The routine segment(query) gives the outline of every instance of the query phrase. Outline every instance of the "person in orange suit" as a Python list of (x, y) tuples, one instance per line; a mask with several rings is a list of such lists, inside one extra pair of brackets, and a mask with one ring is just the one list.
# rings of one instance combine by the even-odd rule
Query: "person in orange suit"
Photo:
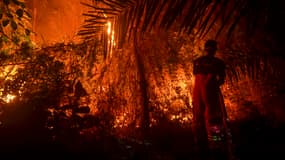
[(225, 63), (220, 59), (215, 56), (217, 49), (217, 41), (213, 40), (207, 40), (204, 46), (204, 50), (206, 51), (206, 55), (204, 55), (194, 60), (193, 65), (193, 73), (195, 77), (193, 92), (193, 120), (193, 130), (195, 137), (195, 141), (199, 148), (203, 150), (208, 150), (209, 144), (209, 140), (211, 141), (220, 140), (223, 136), (223, 119), (225, 115), (224, 110), (224, 102), (220, 88), (221, 85), (224, 84), (225, 78)]

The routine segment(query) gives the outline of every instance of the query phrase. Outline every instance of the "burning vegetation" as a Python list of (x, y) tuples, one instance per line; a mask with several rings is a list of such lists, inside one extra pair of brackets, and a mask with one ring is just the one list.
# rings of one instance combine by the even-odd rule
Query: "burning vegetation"
[[(256, 47), (256, 42), (249, 40), (243, 41), (245, 34), (234, 30), (234, 26), (241, 30), (246, 28), (246, 19), (241, 15), (237, 15), (239, 9), (246, 12), (247, 1), (242, 1), (235, 5), (223, 1), (223, 5), (213, 1), (213, 8), (205, 1), (190, 3), (186, 1), (124, 1), (93, 1), (81, 4), (90, 10), (82, 15), (86, 18), (78, 34), (83, 40), (79, 42), (70, 41), (38, 46), (30, 37), (32, 32), (27, 23), (36, 19), (29, 15), (29, 11), (25, 6), (25, 1), (11, 0), (1, 1), (0, 16), (1, 25), (0, 82), (0, 125), (3, 130), (7, 128), (37, 131), (48, 135), (44, 138), (49, 142), (58, 142), (74, 149), (81, 150), (76, 144), (91, 142), (103, 142), (106, 137), (127, 138), (130, 143), (149, 145), (146, 140), (151, 132), (160, 127), (171, 126), (178, 128), (191, 130), (193, 114), (192, 97), (193, 85), (192, 62), (204, 53), (201, 47), (206, 38), (221, 37), (219, 41), (225, 41), (228, 34), (228, 44), (222, 42), (217, 55), (227, 63), (227, 73), (226, 82), (221, 89), (223, 93), (229, 122), (239, 121), (248, 118), (252, 119), (266, 117), (270, 124), (279, 125), (285, 122), (283, 115), (284, 110), (277, 107), (269, 112), (272, 99), (278, 99), (280, 104), (284, 104), (279, 97), (284, 94), (284, 71), (279, 66), (284, 65), (284, 59), (269, 53), (271, 50), (264, 46)], [(195, 4), (201, 7), (201, 20), (189, 24), (186, 19), (195, 19), (197, 15), (188, 11), (190, 7), (195, 8)], [(257, 43), (264, 43), (272, 40), (275, 36), (261, 35), (262, 29), (252, 36), (257, 39), (263, 39)], [(220, 14), (224, 15), (233, 12), (232, 16), (238, 20), (234, 22), (227, 21), (231, 17), (223, 17), (226, 22), (222, 22)], [(176, 9), (182, 9), (180, 14), (169, 15)], [(218, 11), (229, 5), (225, 13)], [(148, 6), (156, 6), (165, 12), (154, 9)], [(276, 47), (276, 53), (281, 48)], [(220, 32), (224, 29), (226, 34)], [(238, 23), (240, 17), (242, 22)], [(133, 139), (127, 137), (136, 137)]]

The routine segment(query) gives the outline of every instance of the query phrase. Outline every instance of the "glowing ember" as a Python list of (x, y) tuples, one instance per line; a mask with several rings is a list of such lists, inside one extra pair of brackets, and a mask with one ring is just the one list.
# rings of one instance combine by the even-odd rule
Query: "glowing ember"
[(171, 115), (170, 120), (174, 121), (178, 121), (179, 123), (184, 124), (191, 123), (191, 122), (193, 118), (193, 117), (192, 113), (184, 114), (180, 113), (179, 115)]
[[(6, 81), (7, 80), (13, 80), (13, 76), (17, 74), (17, 69), (18, 71), (19, 66), (13, 65), (8, 65), (1, 69), (2, 72), (0, 74), (1, 83)], [(1, 90), (0, 93), (0, 97), (4, 102), (9, 103), (14, 99), (15, 99), (16, 96), (14, 95), (9, 94), (7, 95), (3, 95), (2, 91), (4, 90)]]
[(121, 115), (116, 116), (114, 124), (114, 126), (112, 127), (117, 128), (127, 127), (131, 121), (129, 119), (130, 115), (127, 114), (129, 113), (124, 112), (126, 113), (121, 113)]
[(12, 80), (14, 75), (18, 74), (17, 73), (18, 66), (12, 65), (7, 65), (9, 66), (5, 66), (2, 70), (1, 68), (0, 78), (2, 79), (2, 78), (6, 80)]

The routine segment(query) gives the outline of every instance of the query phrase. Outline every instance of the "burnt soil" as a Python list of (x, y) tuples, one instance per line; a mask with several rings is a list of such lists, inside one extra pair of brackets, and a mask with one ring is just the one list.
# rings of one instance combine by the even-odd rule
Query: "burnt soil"
[[(190, 128), (184, 127), (180, 127), (174, 124), (169, 123), (165, 123), (158, 126), (151, 128), (149, 132), (148, 138), (143, 139), (127, 136), (118, 138), (107, 134), (103, 134), (97, 135), (93, 132), (81, 134), (74, 133), (73, 131), (62, 133), (62, 137), (54, 140), (50, 133), (40, 127), (26, 126), (22, 124), (6, 127), (2, 127), (0, 132), (1, 154), (11, 157), (22, 157), (41, 159), (49, 157), (57, 158), (62, 157), (74, 159), (80, 158), (95, 159), (142, 159), (165, 160), (188, 159), (194, 160), (197, 159), (229, 159), (226, 153), (227, 147), (223, 147), (226, 143), (219, 145), (218, 149), (213, 149), (209, 152), (198, 151), (193, 142), (193, 137)], [(264, 117), (256, 117), (237, 121), (230, 122), (230, 126), (232, 135), (232, 154), (233, 159), (238, 159), (242, 160), (247, 159), (280, 159), (285, 158), (285, 126), (281, 124), (273, 126)]]

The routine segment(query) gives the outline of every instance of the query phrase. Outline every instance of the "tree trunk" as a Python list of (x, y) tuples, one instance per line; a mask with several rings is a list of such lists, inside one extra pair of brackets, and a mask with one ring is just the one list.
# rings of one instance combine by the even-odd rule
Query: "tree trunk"
[(134, 40), (134, 52), (138, 69), (139, 85), (139, 89), (141, 94), (140, 97), (140, 102), (142, 106), (142, 112), (143, 112), (141, 124), (142, 130), (144, 135), (147, 135), (149, 127), (150, 122), (149, 121), (149, 100), (147, 91), (148, 85), (148, 83), (145, 76), (145, 70), (142, 57), (141, 56), (138, 46), (137, 41), (138, 40), (136, 35), (135, 33)]

